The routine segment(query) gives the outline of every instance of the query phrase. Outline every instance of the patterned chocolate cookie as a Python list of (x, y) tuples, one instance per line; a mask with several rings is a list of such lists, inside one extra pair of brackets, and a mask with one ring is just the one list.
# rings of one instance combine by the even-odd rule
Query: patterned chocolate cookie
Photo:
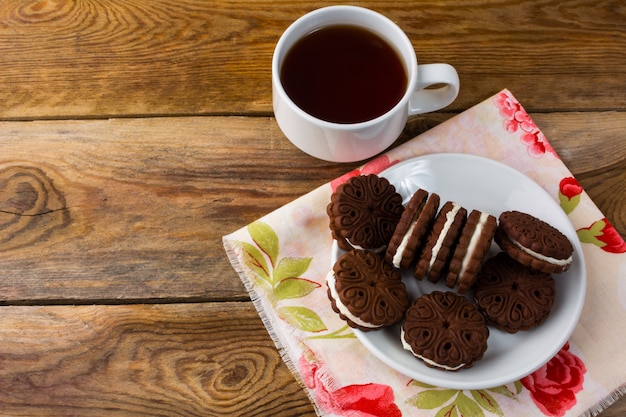
[(398, 271), (390, 264), (384, 261), (382, 257), (370, 251), (352, 250), (339, 258), (327, 276), (328, 296), (331, 302), (333, 310), (352, 327), (365, 331), (376, 330), (393, 324), (401, 320), (409, 304), (409, 295)]
[(467, 219), (460, 236), (459, 241), (454, 250), (446, 276), (446, 285), (451, 288), (458, 286), (456, 291), (460, 294), (465, 294), (473, 285), (484, 258), (491, 245), (497, 226), (497, 222), (495, 217), (486, 213), (476, 210), (472, 210)]
[(333, 237), (338, 243), (339, 247), (345, 250), (356, 249), (365, 249), (380, 252), (385, 249), (391, 237), (404, 210), (401, 196), (387, 179), (372, 174), (353, 177), (338, 187), (331, 197), (331, 201), (327, 207), (327, 212), (330, 219), (330, 227)]
[(427, 241), (418, 259), (414, 273), (415, 278), (421, 280), (426, 276), (429, 281), (436, 283), (444, 273), (453, 249), (457, 242), (462, 228), (465, 223), (467, 214), (467, 210), (458, 204), (449, 201), (445, 203), (436, 218)]
[(550, 274), (539, 271), (520, 264), (503, 251), (486, 261), (478, 275), (476, 283), (474, 296), (479, 309), (484, 313), (488, 321), (497, 328), (512, 333), (522, 330), (527, 330), (539, 325), (549, 314), (555, 301), (555, 283)]
[(465, 298), (453, 292), (435, 291), (429, 294), (423, 295), (416, 299), (406, 312), (405, 319), (402, 326), (402, 343), (404, 348), (412, 352), (414, 356), (423, 360), (427, 366), (452, 371), (471, 367), (482, 358), (487, 348), (487, 341), (489, 332), (485, 319), (476, 306)]
[(566, 236), (549, 224), (529, 214), (516, 211), (508, 211), (502, 213), (499, 218), (499, 225), (495, 237), (496, 243), (513, 258), (524, 265), (548, 273), (558, 273), (566, 271), (572, 263), (573, 255), (573, 246)]
[(437, 194), (418, 189), (408, 203), (404, 211), (387, 248), (385, 259), (395, 267), (404, 270), (408, 269), (413, 261), (416, 251), (421, 247), (427, 236), (434, 218), (439, 207), (440, 198)]

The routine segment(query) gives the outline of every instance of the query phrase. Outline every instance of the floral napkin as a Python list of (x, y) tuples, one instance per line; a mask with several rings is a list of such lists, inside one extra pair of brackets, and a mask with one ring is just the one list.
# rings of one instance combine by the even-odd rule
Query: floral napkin
[[(507, 89), (366, 164), (360, 168), (316, 189), (222, 239), (229, 258), (249, 292), (252, 300), (286, 363), (307, 392), (320, 416), (563, 416), (593, 415), (605, 408), (626, 392), (626, 326), (622, 325), (626, 310), (626, 243), (594, 204), (554, 151), (545, 137), (520, 104)], [(355, 337), (351, 330), (332, 310), (326, 294), (325, 277), (331, 266), (331, 236), (325, 209), (333, 190), (350, 176), (380, 172), (391, 165), (415, 156), (442, 152), (475, 154), (500, 161), (529, 176), (546, 189), (567, 213), (582, 243), (588, 278), (586, 300), (580, 321), (569, 342), (546, 364), (532, 374), (506, 385), (476, 390), (454, 390), (428, 385), (400, 374), (377, 359)]]

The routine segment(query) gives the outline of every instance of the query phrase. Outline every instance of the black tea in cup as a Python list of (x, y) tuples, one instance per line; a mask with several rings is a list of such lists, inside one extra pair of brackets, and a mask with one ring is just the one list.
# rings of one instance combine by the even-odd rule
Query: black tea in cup
[(400, 56), (393, 47), (377, 34), (367, 29), (352, 25), (343, 24), (328, 26), (315, 30), (298, 40), (286, 54), (280, 72), (280, 79), (284, 89), (293, 102), (308, 114), (322, 120), (335, 123), (346, 124), (358, 123), (374, 119), (384, 114), (394, 107), (403, 97), (407, 88), (407, 71)]

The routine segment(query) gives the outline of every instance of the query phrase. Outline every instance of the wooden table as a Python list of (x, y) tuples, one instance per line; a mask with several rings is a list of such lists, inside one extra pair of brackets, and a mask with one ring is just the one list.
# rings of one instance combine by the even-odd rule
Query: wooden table
[[(0, 3), (0, 410), (2, 416), (314, 416), (313, 408), (279, 355), (224, 252), (220, 238), (359, 165), (326, 163), (305, 155), (285, 140), (272, 117), (270, 67), (273, 48), (283, 30), (299, 16), (328, 2), (134, 1), (6, 0)], [(626, 11), (622, 1), (545, 1), (427, 2), (421, 8), (416, 1), (358, 3), (388, 15), (409, 34), (421, 62), (449, 62), (459, 70), (462, 88), (458, 99), (444, 111), (411, 118), (399, 144), (508, 87), (524, 105), (569, 168), (623, 237), (626, 233)], [(626, 399), (622, 399), (601, 415), (606, 417), (626, 414)]]

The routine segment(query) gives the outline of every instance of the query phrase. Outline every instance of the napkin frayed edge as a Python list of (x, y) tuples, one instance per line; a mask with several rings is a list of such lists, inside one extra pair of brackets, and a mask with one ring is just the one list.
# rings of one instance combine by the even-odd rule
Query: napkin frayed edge
[(312, 394), (304, 383), (296, 365), (297, 359), (292, 358), (289, 353), (289, 349), (283, 345), (278, 334), (275, 330), (271, 319), (267, 314), (264, 305), (264, 297), (258, 294), (248, 279), (245, 271), (237, 255), (236, 250), (230, 241), (228, 241), (227, 236), (223, 236), (222, 240), (225, 251), (229, 260), (247, 291), (254, 306), (265, 328), (276, 347), (280, 357), (304, 392), (305, 392), (315, 411), (318, 416), (324, 416), (319, 408), (315, 399)]
[(581, 415), (581, 417), (590, 417), (598, 415), (607, 409), (616, 402), (623, 396), (626, 395), (626, 384), (623, 384), (608, 395), (602, 399), (597, 402), (593, 407), (589, 408), (586, 412)]

